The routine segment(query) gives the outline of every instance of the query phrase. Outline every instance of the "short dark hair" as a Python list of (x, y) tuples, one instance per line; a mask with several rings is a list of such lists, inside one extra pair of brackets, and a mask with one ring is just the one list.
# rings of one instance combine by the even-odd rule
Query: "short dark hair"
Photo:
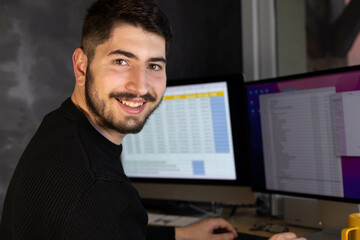
[(153, 0), (98, 0), (92, 4), (88, 10), (83, 24), (82, 33), (81, 46), (88, 58), (90, 62), (95, 54), (95, 48), (109, 39), (112, 31), (115, 27), (122, 23), (129, 24), (141, 27), (145, 30), (159, 35), (165, 38), (166, 46), (166, 51), (168, 50), (172, 36), (170, 26), (167, 17), (160, 9)]

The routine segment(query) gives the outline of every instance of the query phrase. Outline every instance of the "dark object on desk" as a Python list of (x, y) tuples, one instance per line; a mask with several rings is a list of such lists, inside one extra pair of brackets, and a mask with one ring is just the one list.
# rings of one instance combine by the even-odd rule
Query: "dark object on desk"
[[(268, 238), (266, 237), (249, 234), (243, 233), (238, 232), (238, 237), (233, 240), (268, 240)], [(214, 234), (219, 234), (229, 232), (225, 229), (221, 228), (214, 230)]]
[(238, 232), (238, 237), (235, 239), (233, 240), (268, 240), (268, 238), (263, 236), (259, 236), (250, 234), (242, 233)]
[(263, 222), (257, 222), (259, 223), (255, 223), (250, 229), (252, 231), (266, 231), (272, 233), (278, 233), (289, 232), (289, 228), (285, 225), (279, 224), (274, 224)]

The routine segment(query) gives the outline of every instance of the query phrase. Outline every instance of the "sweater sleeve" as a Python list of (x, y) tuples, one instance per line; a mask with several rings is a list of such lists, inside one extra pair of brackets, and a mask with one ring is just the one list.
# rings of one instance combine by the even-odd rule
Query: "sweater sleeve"
[(173, 227), (155, 226), (150, 226), (148, 227), (147, 236), (147, 240), (175, 240), (175, 228)]
[(145, 240), (146, 236), (147, 216), (146, 212), (137, 196), (135, 191), (130, 184), (119, 181), (98, 181), (86, 191), (78, 202), (70, 215), (63, 239), (68, 239), (87, 240), (91, 239), (102, 240)]

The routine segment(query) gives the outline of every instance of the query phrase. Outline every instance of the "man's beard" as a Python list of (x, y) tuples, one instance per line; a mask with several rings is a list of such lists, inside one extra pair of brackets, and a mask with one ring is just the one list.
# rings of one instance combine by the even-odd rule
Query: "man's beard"
[[(135, 117), (130, 116), (125, 118), (123, 121), (115, 121), (117, 120), (113, 113), (106, 109), (106, 103), (104, 99), (100, 99), (97, 91), (94, 86), (94, 80), (91, 71), (88, 66), (86, 73), (85, 92), (85, 97), (87, 106), (91, 113), (95, 115), (95, 120), (100, 127), (107, 129), (115, 130), (121, 134), (136, 133), (141, 131), (150, 115), (160, 105), (161, 101), (142, 119)], [(109, 94), (109, 99), (113, 98), (122, 99), (129, 99), (139, 97), (134, 94), (126, 92), (121, 93), (113, 93)], [(139, 96), (144, 99), (148, 102), (156, 102), (156, 97), (155, 97), (148, 93), (147, 95)], [(133, 122), (133, 124), (128, 124), (129, 122)]]

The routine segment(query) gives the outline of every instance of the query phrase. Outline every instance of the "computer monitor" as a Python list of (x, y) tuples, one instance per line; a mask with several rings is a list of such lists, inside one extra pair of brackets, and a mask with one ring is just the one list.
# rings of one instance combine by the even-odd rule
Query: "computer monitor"
[(266, 192), (317, 199), (343, 202), (360, 203), (360, 70), (360, 66), (349, 67), (329, 70), (274, 78), (246, 83), (246, 90), (251, 152), (253, 175), (253, 190), (260, 192)]
[[(250, 140), (253, 175), (253, 187), (254, 191), (280, 194), (286, 203), (284, 209), (285, 220), (290, 219), (290, 224), (307, 226), (306, 219), (317, 216), (319, 225), (312, 225), (323, 229), (306, 237), (310, 239), (339, 239), (341, 230), (347, 225), (347, 217), (349, 213), (359, 211), (358, 204), (360, 200), (360, 159), (360, 66), (354, 66), (317, 72), (281, 77), (246, 83), (247, 106), (250, 129)], [(300, 197), (296, 203), (292, 200), (294, 196)]]
[(244, 83), (242, 75), (229, 75), (223, 76), (168, 80), (168, 84), (161, 103), (158, 108), (150, 117), (140, 133), (127, 135), (123, 142), (123, 148), (122, 161), (125, 172), (131, 179), (143, 198), (173, 200), (228, 203), (254, 203), (254, 198), (250, 186), (250, 162), (246, 154), (246, 127), (245, 100), (244, 95), (239, 94), (244, 92)]

